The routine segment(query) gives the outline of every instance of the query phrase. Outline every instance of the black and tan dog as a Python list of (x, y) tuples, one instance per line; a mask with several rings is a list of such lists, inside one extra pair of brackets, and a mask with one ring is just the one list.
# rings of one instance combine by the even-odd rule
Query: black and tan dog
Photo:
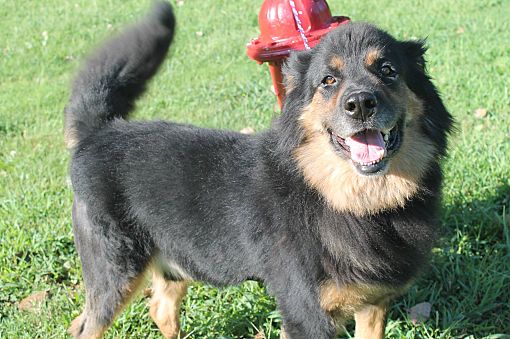
[(127, 122), (125, 118), (164, 59), (173, 36), (174, 20), (170, 5), (160, 2), (146, 19), (105, 43), (88, 61), (76, 80), (66, 110), (65, 139), (72, 152), (71, 174), (74, 191), (73, 221), (75, 241), (82, 262), (87, 301), (83, 313), (73, 321), (70, 331), (77, 338), (100, 337), (140, 285), (146, 272), (152, 271), (154, 292), (149, 313), (167, 338), (179, 336), (179, 306), (190, 281), (203, 281), (220, 287), (252, 279), (262, 281), (277, 300), (287, 338), (332, 338), (345, 320), (355, 316), (357, 338), (383, 338), (388, 303), (407, 288), (425, 262), (435, 238), (441, 179), (440, 158), (444, 155), (451, 118), (425, 71), (423, 43), (412, 41), (398, 41), (372, 25), (353, 23), (342, 26), (329, 34), (314, 49), (293, 54), (285, 67), (287, 97), (282, 111), (269, 130), (252, 136), (167, 122)]

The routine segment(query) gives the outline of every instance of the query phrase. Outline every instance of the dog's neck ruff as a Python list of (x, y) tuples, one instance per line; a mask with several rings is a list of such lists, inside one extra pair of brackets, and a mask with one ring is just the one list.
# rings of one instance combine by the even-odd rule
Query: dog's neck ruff
[[(315, 133), (294, 151), (293, 156), (302, 172), (306, 183), (313, 188), (317, 190), (331, 208), (342, 213), (351, 213), (358, 216), (372, 215), (382, 211), (404, 207), (407, 201), (421, 193), (426, 189), (421, 186), (421, 180), (434, 160), (434, 147), (429, 140), (412, 125), (418, 123), (414, 121), (407, 128), (413, 135), (408, 137), (399, 151), (390, 162), (390, 168), (385, 175), (371, 177), (359, 175), (348, 160), (341, 158), (335, 153), (330, 144), (329, 137), (325, 131)], [(421, 152), (416, 152), (417, 148)]]

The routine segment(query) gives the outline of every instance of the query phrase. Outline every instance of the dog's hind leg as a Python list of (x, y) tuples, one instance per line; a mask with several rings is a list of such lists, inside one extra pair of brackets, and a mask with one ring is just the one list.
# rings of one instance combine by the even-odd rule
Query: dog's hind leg
[(143, 274), (130, 281), (125, 282), (124, 286), (108, 286), (109, 282), (104, 281), (97, 284), (99, 285), (106, 283), (105, 287), (112, 290), (106, 291), (99, 286), (95, 285), (91, 287), (86, 287), (86, 303), (85, 308), (81, 315), (73, 320), (68, 331), (74, 338), (97, 338), (101, 338), (113, 321), (116, 315), (121, 312), (136, 293), (144, 279), (144, 275)]
[(179, 318), (181, 303), (187, 292), (188, 282), (186, 281), (174, 281), (168, 280), (155, 268), (153, 271), (153, 295), (150, 304), (150, 315), (160, 330), (167, 339), (173, 339), (183, 337), (180, 331)]
[(86, 295), (85, 310), (72, 323), (68, 332), (75, 338), (101, 338), (114, 319), (128, 303), (138, 290), (145, 278), (145, 271), (150, 262), (149, 250), (142, 248), (138, 240), (133, 240), (114, 222), (105, 218), (91, 218), (91, 213), (88, 213), (86, 204), (75, 198), (73, 209), (73, 226), (76, 246), (81, 259)]

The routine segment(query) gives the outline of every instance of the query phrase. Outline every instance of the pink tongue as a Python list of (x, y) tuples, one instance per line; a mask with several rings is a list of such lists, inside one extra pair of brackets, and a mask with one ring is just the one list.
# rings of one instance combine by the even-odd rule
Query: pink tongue
[(350, 147), (351, 157), (352, 160), (358, 163), (368, 163), (380, 160), (385, 154), (385, 149), (384, 142), (382, 135), (379, 131), (369, 130), (364, 131), (345, 139), (345, 143)]

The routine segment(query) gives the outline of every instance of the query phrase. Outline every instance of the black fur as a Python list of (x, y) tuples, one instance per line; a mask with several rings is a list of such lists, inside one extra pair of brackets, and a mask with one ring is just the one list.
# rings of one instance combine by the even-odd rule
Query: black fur
[[(312, 98), (318, 61), (335, 44), (342, 44), (343, 29), (362, 49), (372, 44), (393, 44), (401, 63), (407, 67), (406, 82), (415, 94), (424, 101), (427, 114), (422, 123), (423, 130), (434, 144), (438, 155), (445, 155), (446, 135), (452, 121), (424, 70), (423, 45), (416, 42), (398, 42), (388, 35), (366, 24), (351, 24), (332, 33), (313, 50), (294, 54), (287, 64), (286, 74), (293, 76), (297, 85), (286, 98), (282, 114), (268, 131), (253, 135), (207, 129), (167, 122), (126, 122), (126, 117), (163, 60), (173, 36), (174, 19), (168, 6), (161, 3), (149, 18), (111, 40), (89, 59), (84, 69), (77, 77), (66, 113), (66, 128), (75, 131), (77, 138), (70, 170), (75, 195), (74, 222), (75, 239), (82, 263), (87, 296), (101, 301), (96, 311), (100, 323), (109, 324), (120, 301), (123, 287), (144, 271), (156, 255), (178, 264), (191, 278), (220, 286), (239, 283), (247, 279), (260, 279), (277, 299), (288, 338), (331, 338), (336, 331), (329, 317), (319, 306), (319, 285), (331, 278), (340, 286), (363, 283), (403, 286), (416, 276), (426, 259), (437, 234), (437, 209), (440, 197), (441, 169), (435, 159), (422, 183), (426, 193), (409, 200), (406, 206), (363, 217), (337, 212), (326, 205), (318, 192), (307, 185), (291, 153), (301, 142), (302, 134), (298, 121), (299, 113)], [(176, 280), (184, 278), (173, 272), (166, 272), (167, 278)]]

